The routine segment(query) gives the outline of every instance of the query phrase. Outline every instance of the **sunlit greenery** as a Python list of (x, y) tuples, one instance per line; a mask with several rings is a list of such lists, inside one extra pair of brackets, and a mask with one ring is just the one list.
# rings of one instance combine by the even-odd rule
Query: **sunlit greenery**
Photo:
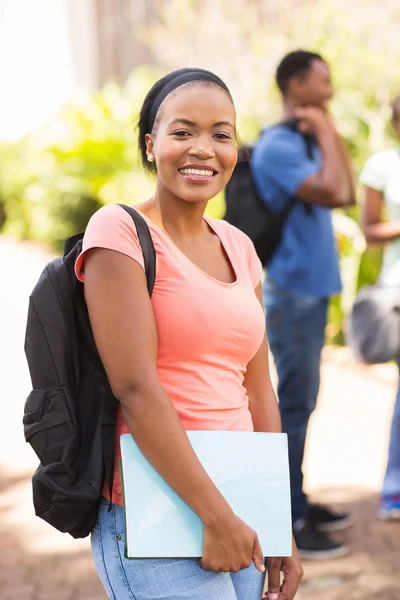
[[(167, 0), (158, 21), (146, 31), (134, 32), (150, 45), (158, 67), (144, 66), (135, 70), (123, 88), (111, 83), (95, 94), (86, 94), (63, 110), (56, 121), (10, 146), (0, 148), (0, 228), (13, 235), (39, 240), (60, 249), (65, 238), (83, 229), (91, 215), (98, 207), (109, 202), (137, 203), (151, 196), (154, 182), (144, 175), (138, 160), (135, 124), (145, 92), (161, 73), (183, 66), (200, 66), (213, 70), (223, 77), (231, 88), (237, 106), (239, 134), (244, 141), (254, 141), (263, 127), (280, 119), (280, 99), (274, 84), (274, 71), (281, 56), (293, 48), (304, 47), (318, 51), (331, 63), (337, 90), (331, 109), (338, 125), (347, 142), (357, 175), (370, 154), (393, 143), (388, 124), (390, 98), (400, 92), (400, 5), (397, 0), (385, 0), (384, 9), (377, 1), (346, 3), (342, 0), (283, 0), (279, 3), (263, 0)], [(346, 213), (338, 213), (335, 220), (345, 290), (343, 295), (332, 302), (328, 335), (332, 341), (342, 341), (343, 316), (351, 306), (357, 287), (376, 280), (382, 255), (379, 251), (365, 251), (357, 224), (358, 208)], [(209, 204), (209, 214), (221, 217), (224, 209), (223, 193)]]

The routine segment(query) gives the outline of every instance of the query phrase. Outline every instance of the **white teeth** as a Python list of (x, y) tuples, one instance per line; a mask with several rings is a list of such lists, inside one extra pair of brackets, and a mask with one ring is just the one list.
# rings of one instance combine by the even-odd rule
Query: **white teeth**
[(182, 169), (179, 171), (183, 174), (188, 175), (198, 175), (206, 177), (208, 177), (212, 176), (214, 172), (211, 170), (196, 169), (192, 168), (188, 168), (186, 169)]

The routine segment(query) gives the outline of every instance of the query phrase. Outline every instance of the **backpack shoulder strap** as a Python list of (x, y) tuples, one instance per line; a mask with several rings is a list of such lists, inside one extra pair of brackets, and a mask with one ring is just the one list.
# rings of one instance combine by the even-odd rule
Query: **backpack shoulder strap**
[(298, 129), (299, 119), (290, 119), (290, 120), (279, 123), (275, 126), (283, 125), (295, 132), (300, 133), (303, 139), (305, 144), (307, 157), (311, 160), (315, 159), (313, 144), (315, 142), (315, 138), (311, 135), (300, 132)]
[(135, 224), (139, 240), (143, 253), (147, 284), (150, 297), (154, 287), (156, 272), (156, 255), (153, 242), (148, 225), (138, 211), (133, 208), (123, 204), (119, 204), (131, 217)]
[(314, 160), (315, 157), (314, 152), (314, 148), (313, 143), (315, 139), (312, 135), (306, 134), (302, 134), (306, 148), (307, 157), (311, 160)]
[[(112, 393), (109, 383), (105, 390), (102, 424), (102, 441), (105, 478), (110, 495), (109, 512), (112, 507), (112, 501), (114, 470), (115, 415), (116, 405), (116, 400)], [(153, 242), (148, 225), (138, 211), (133, 208), (123, 204), (119, 204), (131, 217), (135, 224), (144, 259), (145, 270), (149, 295), (151, 296), (154, 287), (156, 272), (156, 254)]]

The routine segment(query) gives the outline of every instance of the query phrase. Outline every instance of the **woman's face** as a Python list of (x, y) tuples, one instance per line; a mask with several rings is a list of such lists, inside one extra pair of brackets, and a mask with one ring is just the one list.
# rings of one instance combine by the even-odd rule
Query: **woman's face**
[(147, 136), (147, 152), (154, 154), (157, 167), (157, 185), (159, 191), (167, 190), (177, 198), (193, 203), (206, 202), (215, 196), (223, 189), (230, 178), (237, 161), (237, 146), (235, 138), (235, 111), (231, 99), (222, 89), (215, 85), (201, 86), (194, 86), (180, 88), (166, 99), (161, 107), (154, 134)]

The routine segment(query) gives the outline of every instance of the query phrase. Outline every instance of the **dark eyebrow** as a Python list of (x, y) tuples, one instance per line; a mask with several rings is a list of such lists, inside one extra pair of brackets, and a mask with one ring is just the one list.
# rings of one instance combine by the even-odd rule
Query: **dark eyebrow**
[(232, 127), (230, 128), (234, 129), (234, 125), (228, 121), (221, 121), (214, 124), (214, 127), (227, 126)]
[(170, 126), (174, 125), (175, 124), (180, 123), (193, 127), (197, 125), (193, 122), (187, 119), (183, 118), (177, 118), (172, 121), (171, 120)]
[[(190, 127), (196, 127), (196, 123), (187, 119), (183, 118), (176, 118), (168, 125), (171, 126), (178, 123), (181, 123)], [(228, 126), (234, 129), (234, 126), (228, 121), (221, 121), (214, 124), (213, 127)]]

